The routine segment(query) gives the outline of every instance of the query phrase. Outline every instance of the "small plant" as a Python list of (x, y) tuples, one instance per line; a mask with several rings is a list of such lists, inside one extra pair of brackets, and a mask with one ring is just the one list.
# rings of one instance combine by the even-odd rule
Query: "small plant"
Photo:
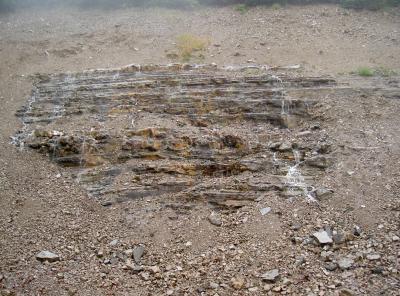
[(246, 4), (238, 4), (235, 6), (235, 10), (239, 12), (240, 14), (244, 14), (248, 12), (249, 8)]
[(356, 73), (360, 76), (365, 77), (369, 77), (374, 76), (375, 72), (373, 69), (366, 67), (359, 67), (361, 68), (357, 69)]
[(179, 51), (179, 54), (183, 61), (189, 61), (192, 57), (194, 52), (204, 51), (209, 44), (209, 40), (206, 38), (201, 37), (190, 34), (184, 34), (177, 37), (177, 47)]

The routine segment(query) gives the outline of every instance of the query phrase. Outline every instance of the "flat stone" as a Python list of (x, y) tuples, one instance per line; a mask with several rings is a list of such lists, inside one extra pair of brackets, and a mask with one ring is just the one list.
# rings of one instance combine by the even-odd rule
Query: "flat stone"
[(143, 255), (145, 249), (144, 246), (140, 245), (138, 246), (136, 246), (133, 250), (133, 255), (134, 261), (138, 264), (139, 264)]
[(261, 215), (263, 215), (263, 216), (267, 214), (271, 211), (271, 208), (269, 207), (264, 207), (266, 208), (261, 208), (260, 211)]
[(275, 282), (279, 277), (280, 276), (279, 271), (278, 269), (275, 269), (268, 271), (260, 276), (264, 281), (271, 282)]
[(60, 259), (59, 255), (53, 253), (49, 251), (41, 251), (36, 255), (36, 259), (42, 262), (46, 261), (49, 262), (53, 262), (60, 261)]
[(338, 262), (339, 267), (341, 270), (345, 270), (349, 269), (353, 266), (354, 262), (353, 259), (346, 257), (339, 259)]
[(333, 194), (334, 192), (333, 190), (326, 188), (322, 188), (324, 187), (316, 189), (315, 194), (317, 199), (321, 201), (329, 199)]
[(379, 260), (381, 257), (381, 255), (377, 254), (369, 254), (366, 256), (368, 260), (372, 261)]
[(320, 244), (324, 245), (325, 244), (329, 244), (333, 243), (333, 241), (331, 237), (329, 235), (327, 231), (323, 230), (321, 230), (321, 231), (313, 233), (313, 235), (317, 240)]

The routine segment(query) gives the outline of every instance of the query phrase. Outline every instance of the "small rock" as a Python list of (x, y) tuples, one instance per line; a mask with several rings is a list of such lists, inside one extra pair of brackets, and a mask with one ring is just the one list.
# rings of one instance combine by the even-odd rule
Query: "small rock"
[(104, 256), (104, 250), (101, 248), (100, 248), (97, 253), (97, 257), (101, 258), (102, 257)]
[(218, 226), (222, 226), (222, 222), (220, 218), (214, 213), (212, 213), (208, 218), (209, 222), (213, 225)]
[(392, 237), (392, 241), (395, 242), (400, 240), (400, 238), (396, 235), (395, 235)]
[(378, 260), (381, 258), (381, 255), (377, 254), (369, 254), (365, 257), (367, 257), (367, 259), (371, 261)]
[(373, 274), (383, 274), (384, 270), (384, 268), (382, 267), (376, 267), (371, 270)]
[(172, 290), (167, 290), (166, 294), (169, 295), (173, 295), (174, 291)]
[(347, 289), (343, 289), (339, 291), (339, 296), (353, 296), (354, 294), (351, 290)]
[(36, 259), (42, 262), (46, 261), (49, 262), (53, 262), (60, 261), (60, 257), (58, 255), (53, 253), (49, 251), (42, 251), (36, 255)]
[(311, 157), (307, 159), (305, 161), (307, 165), (323, 169), (329, 167), (330, 163), (330, 159), (326, 158), (327, 157), (320, 155), (316, 155), (318, 156)]
[(327, 200), (328, 199), (333, 195), (334, 191), (330, 189), (324, 188), (323, 187), (315, 190), (315, 194), (317, 199), (321, 201)]
[(261, 276), (262, 279), (269, 282), (274, 282), (278, 279), (280, 275), (279, 276), (279, 271), (278, 269), (274, 269), (267, 272), (262, 275)]
[(269, 207), (264, 208), (260, 209), (261, 216), (262, 214), (263, 216), (267, 214), (271, 211), (271, 208)]
[(149, 267), (149, 270), (154, 274), (162, 272), (161, 271), (159, 267), (157, 266), (153, 266)]
[(109, 246), (114, 247), (118, 244), (119, 240), (118, 242), (118, 239), (114, 239), (116, 240), (112, 240), (109, 244)]
[(245, 283), (245, 282), (244, 278), (240, 277), (236, 277), (238, 278), (232, 278), (231, 281), (232, 287), (237, 290), (238, 290), (242, 289)]
[(143, 280), (148, 281), (150, 278), (150, 274), (147, 272), (143, 272), (139, 274), (141, 275), (139, 276), (141, 276)]
[(353, 259), (346, 257), (339, 259), (338, 262), (339, 268), (342, 270), (346, 270), (351, 268), (354, 262)]
[(138, 264), (140, 264), (140, 262), (144, 252), (144, 246), (140, 245), (139, 245), (135, 247), (133, 251), (133, 255), (134, 261)]
[(218, 289), (219, 288), (219, 284), (214, 282), (210, 282), (210, 288), (213, 289)]
[(346, 242), (346, 238), (344, 234), (338, 233), (337, 233), (332, 236), (334, 243), (339, 245), (342, 244)]
[(291, 151), (292, 149), (292, 144), (289, 142), (286, 141), (284, 142), (279, 146), (278, 150), (283, 152), (287, 151)]
[(326, 263), (324, 267), (325, 267), (326, 270), (330, 271), (334, 271), (336, 270), (338, 266), (337, 264), (332, 262), (327, 262), (329, 263)]
[(247, 290), (250, 292), (257, 292), (258, 291), (258, 287), (252, 287)]
[(328, 244), (334, 243), (331, 237), (329, 235), (327, 231), (323, 230), (320, 230), (322, 231), (316, 232), (313, 235), (321, 245)]
[(362, 232), (361, 228), (359, 226), (355, 225), (353, 229), (353, 235), (358, 236), (360, 236)]

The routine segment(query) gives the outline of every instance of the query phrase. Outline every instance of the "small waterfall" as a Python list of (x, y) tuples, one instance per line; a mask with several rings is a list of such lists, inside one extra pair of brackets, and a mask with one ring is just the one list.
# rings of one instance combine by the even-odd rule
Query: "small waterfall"
[(11, 144), (16, 145), (14, 146), (20, 147), (21, 150), (23, 150), (25, 144), (24, 140), (27, 135), (28, 129), (28, 123), (27, 125), (29, 115), (32, 111), (33, 109), (33, 105), (36, 101), (38, 93), (38, 89), (35, 89), (28, 101), (28, 104), (26, 109), (21, 120), (23, 125), (22, 128), (17, 135), (11, 137)]
[(81, 181), (81, 177), (84, 171), (85, 161), (86, 137), (87, 136), (83, 135), (83, 139), (80, 151), (80, 152), (79, 171), (77, 175), (77, 177), (76, 181), (79, 185)]
[(294, 149), (293, 154), (295, 161), (294, 165), (288, 167), (288, 171), (285, 177), (286, 178), (285, 185), (290, 195), (298, 195), (299, 191), (302, 196), (306, 197), (308, 202), (316, 202), (316, 199), (312, 195), (306, 182), (304, 177), (301, 172), (299, 167), (301, 163), (301, 156), (299, 151)]

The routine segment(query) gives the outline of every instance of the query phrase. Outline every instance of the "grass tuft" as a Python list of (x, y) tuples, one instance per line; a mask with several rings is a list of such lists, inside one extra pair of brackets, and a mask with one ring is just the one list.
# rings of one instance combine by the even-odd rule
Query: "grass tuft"
[(356, 73), (360, 76), (365, 77), (369, 77), (374, 76), (375, 72), (374, 70), (368, 67), (361, 67), (357, 69)]
[(190, 34), (182, 34), (177, 37), (177, 47), (179, 51), (179, 55), (182, 59), (184, 61), (189, 61), (192, 57), (195, 52), (204, 51), (206, 51), (205, 50), (209, 44), (209, 39), (197, 36)]
[(244, 14), (248, 12), (249, 10), (249, 6), (245, 4), (238, 4), (235, 6), (235, 10), (239, 12), (240, 14)]

